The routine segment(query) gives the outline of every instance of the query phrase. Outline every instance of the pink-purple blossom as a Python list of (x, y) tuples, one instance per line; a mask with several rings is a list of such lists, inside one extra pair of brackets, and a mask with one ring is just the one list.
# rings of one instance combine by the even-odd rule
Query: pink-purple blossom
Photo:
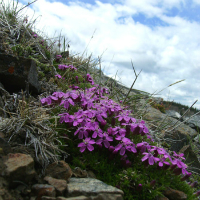
[(83, 142), (78, 144), (78, 147), (80, 147), (80, 152), (83, 153), (86, 149), (86, 147), (89, 151), (93, 151), (94, 149), (95, 148), (91, 145), (96, 143), (95, 142), (93, 139), (89, 138), (85, 138), (84, 140), (83, 138)]

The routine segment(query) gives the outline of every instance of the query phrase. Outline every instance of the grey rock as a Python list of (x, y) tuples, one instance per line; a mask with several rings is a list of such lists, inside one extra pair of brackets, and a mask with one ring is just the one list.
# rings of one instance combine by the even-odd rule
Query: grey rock
[(91, 200), (123, 200), (123, 198), (121, 194), (108, 194), (102, 193), (104, 194), (98, 194), (97, 196), (93, 196), (92, 195)]
[(176, 119), (180, 119), (181, 117), (181, 115), (177, 112), (173, 110), (166, 110), (166, 114), (170, 117), (172, 117)]
[[(38, 81), (38, 77), (37, 73), (36, 64), (32, 59), (21, 57), (18, 58), (11, 55), (3, 54), (0, 53), (0, 79), (6, 90), (11, 93), (21, 91), (22, 88), (24, 90), (22, 91), (30, 90), (28, 91), (32, 93), (30, 94), (39, 94), (40, 90), (40, 86)], [(26, 88), (29, 87), (28, 89)]]
[(184, 118), (189, 120), (186, 121), (185, 123), (192, 128), (198, 131), (200, 131), (200, 115), (195, 115), (197, 116), (192, 117), (188, 119), (188, 118)]
[(96, 179), (90, 178), (71, 178), (69, 179), (68, 188), (68, 196), (70, 197), (82, 195), (89, 196), (94, 195), (92, 196), (97, 195), (100, 193), (117, 194), (123, 195), (124, 194), (122, 190), (119, 189), (112, 186), (108, 185), (101, 181)]

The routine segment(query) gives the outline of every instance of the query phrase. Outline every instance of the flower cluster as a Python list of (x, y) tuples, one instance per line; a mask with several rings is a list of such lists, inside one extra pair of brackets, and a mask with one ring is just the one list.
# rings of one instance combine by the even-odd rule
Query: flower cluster
[[(165, 149), (151, 144), (155, 144), (143, 120), (138, 120), (131, 116), (131, 111), (110, 99), (109, 98), (109, 92), (107, 88), (102, 88), (98, 85), (94, 85), (94, 82), (89, 73), (84, 76), (74, 76), (74, 82), (78, 85), (71, 85), (66, 93), (62, 92), (55, 92), (51, 95), (41, 100), (42, 105), (53, 106), (58, 105), (63, 107), (66, 111), (63, 113), (59, 114), (59, 122), (62, 124), (66, 124), (67, 127), (71, 129), (74, 136), (78, 142), (77, 146), (82, 154), (86, 151), (90, 152), (104, 148), (108, 150), (109, 159), (116, 157), (121, 157), (120, 161), (123, 167), (127, 168), (132, 165), (130, 157), (133, 155), (139, 157), (146, 167), (154, 165), (159, 169), (170, 170), (175, 175), (183, 174), (181, 181), (188, 179), (191, 175), (187, 170), (187, 166), (183, 161), (185, 159), (183, 154), (178, 154), (174, 151), (172, 156)], [(78, 69), (71, 65), (60, 64), (58, 67), (61, 71), (69, 70), (74, 73)], [(85, 81), (90, 83), (93, 87), (82, 90), (79, 86)], [(156, 180), (152, 180), (149, 186), (154, 187), (156, 183)], [(139, 184), (136, 189), (141, 192), (143, 185)], [(59, 80), (63, 77), (59, 74), (55, 75)], [(200, 192), (198, 192), (194, 195), (198, 196)], [(78, 108), (77, 113), (73, 110)]]
[(60, 70), (64, 70), (69, 69), (73, 71), (76, 71), (78, 69), (76, 68), (72, 65), (67, 65), (69, 66), (62, 64), (60, 65), (58, 65), (58, 67)]
[[(178, 155), (174, 152), (173, 156), (170, 156), (163, 148), (151, 145), (147, 142), (143, 142), (135, 144), (133, 140), (131, 140), (129, 136), (141, 135), (144, 139), (144, 135), (151, 141), (153, 141), (149, 132), (143, 120), (137, 120), (130, 116), (131, 110), (125, 110), (118, 104), (104, 95), (109, 92), (104, 88), (99, 91), (96, 86), (85, 90), (85, 92), (76, 90), (70, 90), (65, 93), (61, 92), (55, 92), (49, 97), (41, 99), (41, 103), (44, 105), (59, 105), (64, 107), (67, 111), (67, 112), (60, 114), (60, 123), (66, 123), (70, 127), (75, 127), (76, 129), (74, 136), (83, 141), (78, 144), (82, 153), (86, 150), (93, 151), (96, 146), (102, 148), (102, 147), (106, 148), (114, 155), (119, 153), (122, 158), (122, 162), (130, 166), (131, 162), (128, 158), (128, 154), (131, 153), (138, 154), (140, 152), (143, 156), (141, 160), (147, 166), (156, 164), (160, 168), (166, 169), (170, 168), (175, 175), (184, 174), (188, 174), (186, 168), (188, 167), (181, 161), (184, 160), (183, 154)], [(72, 115), (69, 114), (70, 106), (80, 106), (80, 110)], [(65, 66), (61, 65), (60, 68), (64, 68)], [(111, 123), (107, 122), (111, 119)]]

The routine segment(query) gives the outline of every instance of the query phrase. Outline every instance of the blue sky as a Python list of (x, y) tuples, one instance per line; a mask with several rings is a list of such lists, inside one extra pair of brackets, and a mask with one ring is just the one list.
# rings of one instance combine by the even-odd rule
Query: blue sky
[[(165, 99), (172, 100), (190, 106), (197, 98), (199, 101), (195, 106), (200, 109), (200, 17), (200, 0), (142, 0), (138, 1), (128, 0), (104, 0), (92, 1), (88, 0), (72, 1), (39, 0), (28, 8), (26, 13), (30, 20), (33, 15), (35, 17), (39, 16), (34, 30), (49, 37), (59, 36), (60, 32), (67, 37), (70, 44), (70, 54), (77, 53), (82, 54), (87, 46), (87, 50), (84, 56), (88, 55), (92, 52), (94, 59), (102, 55), (102, 65), (106, 74), (112, 77), (118, 72), (117, 79), (127, 86), (131, 86), (134, 79), (134, 73), (132, 69), (131, 63), (131, 59), (137, 72), (143, 70), (133, 88), (141, 90), (151, 93), (157, 92), (177, 81), (185, 79), (185, 81), (168, 88), (159, 95)], [(25, 5), (29, 0), (19, 0), (20, 5)]]

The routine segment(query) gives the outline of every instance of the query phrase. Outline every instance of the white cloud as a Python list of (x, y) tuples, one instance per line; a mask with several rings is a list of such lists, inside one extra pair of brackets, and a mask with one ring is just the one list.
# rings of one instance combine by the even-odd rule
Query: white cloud
[(200, 0), (193, 0), (194, 3), (199, 4), (200, 4)]
[[(61, 31), (70, 41), (71, 51), (82, 53), (86, 47), (94, 31), (96, 31), (92, 40), (88, 48), (88, 54), (92, 52), (95, 57), (100, 56), (104, 51), (102, 65), (107, 73), (114, 75), (118, 71), (124, 84), (130, 86), (135, 77), (131, 65), (131, 59), (137, 72), (143, 70), (138, 79), (135, 85), (135, 89), (143, 90), (151, 93), (156, 90), (160, 90), (166, 87), (170, 84), (182, 79), (186, 79), (185, 84), (181, 83), (170, 88), (163, 92), (164, 97), (170, 89), (172, 97), (177, 101), (188, 105), (192, 101), (188, 99), (199, 98), (199, 87), (200, 83), (198, 82), (200, 74), (199, 70), (200, 64), (200, 60), (199, 56), (200, 50), (200, 22), (190, 22), (178, 16), (170, 17), (165, 15), (166, 9), (170, 9), (174, 6), (178, 8), (186, 2), (183, 0), (145, 0), (137, 1), (127, 0), (120, 4), (104, 4), (97, 0), (95, 5), (81, 3), (71, 2), (67, 5), (57, 2), (50, 2), (46, 0), (39, 0), (32, 5), (33, 9), (28, 8), (28, 12), (31, 16), (35, 9), (35, 16), (42, 15), (37, 25), (38, 30), (42, 30), (45, 26), (45, 32), (52, 36), (57, 30), (57, 36)], [(152, 28), (144, 24), (135, 21), (132, 16), (137, 13), (142, 13), (149, 17), (157, 17), (167, 23), (169, 26), (160, 26)], [(184, 94), (187, 94), (187, 98), (183, 99)], [(190, 88), (194, 86), (193, 90)], [(200, 109), (200, 102), (198, 106)]]

